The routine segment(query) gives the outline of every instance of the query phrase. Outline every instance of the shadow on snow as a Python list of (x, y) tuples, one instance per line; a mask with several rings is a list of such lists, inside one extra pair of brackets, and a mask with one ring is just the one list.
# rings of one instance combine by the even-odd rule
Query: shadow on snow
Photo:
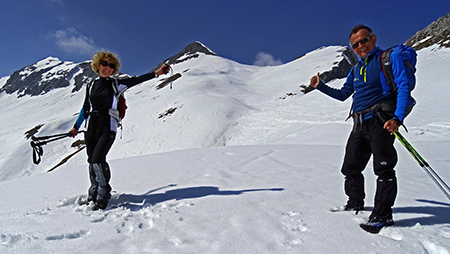
[(244, 190), (221, 190), (217, 187), (211, 186), (204, 186), (184, 188), (169, 190), (164, 193), (160, 193), (152, 194), (152, 193), (165, 188), (176, 186), (175, 184), (170, 185), (153, 190), (141, 195), (127, 194), (113, 195), (109, 203), (110, 207), (125, 207), (133, 211), (139, 210), (145, 207), (156, 205), (156, 204), (171, 200), (179, 200), (199, 198), (210, 196), (226, 196), (239, 195), (250, 192), (271, 191), (283, 191), (283, 188), (250, 189)]

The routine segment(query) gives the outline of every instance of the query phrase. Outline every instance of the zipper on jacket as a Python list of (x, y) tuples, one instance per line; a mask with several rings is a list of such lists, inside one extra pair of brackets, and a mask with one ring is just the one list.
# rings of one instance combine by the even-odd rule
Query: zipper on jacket
[(367, 66), (368, 56), (364, 61), (364, 65), (361, 67), (360, 72), (360, 76), (363, 76), (364, 77), (364, 81), (366, 84), (367, 80)]

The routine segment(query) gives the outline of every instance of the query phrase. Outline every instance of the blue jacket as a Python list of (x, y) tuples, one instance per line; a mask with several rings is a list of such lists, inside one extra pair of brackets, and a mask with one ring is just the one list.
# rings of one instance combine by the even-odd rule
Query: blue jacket
[[(320, 91), (338, 100), (344, 101), (353, 94), (354, 103), (352, 108), (353, 112), (359, 112), (369, 108), (381, 101), (394, 100), (395, 96), (391, 92), (388, 84), (382, 70), (381, 61), (381, 54), (383, 51), (377, 47), (367, 55), (365, 59), (360, 58), (359, 62), (350, 71), (344, 84), (340, 89), (330, 87), (321, 81), (317, 88)], [(394, 119), (398, 119), (402, 123), (406, 115), (406, 109), (409, 102), (410, 104), (410, 92), (408, 82), (402, 57), (396, 52), (392, 52), (391, 59), (392, 69), (398, 89), (397, 94), (397, 101)], [(372, 112), (368, 112), (363, 117), (363, 121), (372, 118)]]

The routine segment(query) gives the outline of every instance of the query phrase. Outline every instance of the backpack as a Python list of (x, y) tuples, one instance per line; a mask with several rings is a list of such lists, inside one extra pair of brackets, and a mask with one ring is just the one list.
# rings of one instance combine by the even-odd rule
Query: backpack
[(405, 68), (406, 73), (409, 81), (409, 90), (411, 91), (415, 88), (416, 80), (415, 76), (416, 68), (415, 68), (417, 61), (417, 55), (414, 49), (408, 46), (404, 45), (399, 45), (390, 48), (382, 52), (381, 59), (382, 69), (385, 76), (388, 84), (392, 92), (396, 95), (397, 93), (397, 87), (394, 81), (394, 78), (392, 68), (390, 61), (391, 52), (395, 51), (402, 57)]

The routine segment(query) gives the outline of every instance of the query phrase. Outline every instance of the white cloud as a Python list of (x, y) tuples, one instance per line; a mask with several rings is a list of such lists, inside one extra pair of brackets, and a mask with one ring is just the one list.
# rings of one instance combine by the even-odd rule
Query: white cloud
[(254, 65), (261, 66), (274, 66), (283, 64), (283, 63), (280, 59), (276, 59), (271, 55), (267, 53), (261, 52), (256, 55)]
[(61, 49), (67, 52), (72, 53), (86, 55), (91, 55), (99, 50), (92, 38), (89, 38), (79, 33), (76, 29), (72, 27), (65, 30), (59, 30), (51, 34), (51, 38), (54, 38), (57, 46)]

